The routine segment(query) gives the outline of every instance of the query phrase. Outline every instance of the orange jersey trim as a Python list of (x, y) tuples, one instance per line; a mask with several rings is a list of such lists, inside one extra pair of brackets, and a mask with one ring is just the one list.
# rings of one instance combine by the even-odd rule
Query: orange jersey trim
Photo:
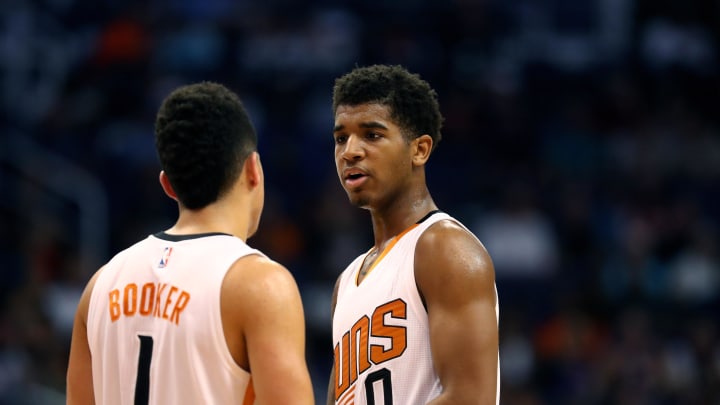
[(251, 376), (248, 382), (248, 383), (242, 404), (245, 405), (253, 405), (256, 397), (255, 395), (252, 378)]
[(337, 403), (340, 404), (344, 405), (353, 404), (355, 395), (354, 393), (356, 386), (352, 385), (349, 389), (338, 398)]
[[(376, 266), (389, 252), (399, 240), (403, 236), (410, 231), (419, 225), (419, 223), (415, 223), (394, 237), (372, 264), (365, 274), (365, 279), (373, 271)], [(357, 287), (360, 283), (359, 282), (360, 271), (358, 271), (356, 275), (356, 279), (355, 281)]]

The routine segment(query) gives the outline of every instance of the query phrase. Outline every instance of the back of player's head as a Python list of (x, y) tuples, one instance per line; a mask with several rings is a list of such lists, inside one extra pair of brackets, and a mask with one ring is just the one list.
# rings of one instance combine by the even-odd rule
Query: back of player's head
[(161, 166), (165, 172), (181, 204), (188, 209), (200, 209), (212, 203), (229, 191), (239, 175), (246, 159), (257, 147), (257, 136), (251, 121), (242, 103), (236, 94), (220, 84), (209, 82), (201, 82), (180, 87), (169, 94), (163, 102), (157, 114), (155, 125), (155, 142)]
[(441, 130), (443, 119), (437, 99), (437, 94), (426, 81), (422, 80), (419, 75), (411, 73), (401, 66), (381, 65), (373, 65), (365, 67), (358, 67), (336, 80), (333, 91), (333, 112), (335, 114), (339, 105), (357, 105), (371, 103), (377, 103), (388, 107), (392, 118), (402, 129), (405, 136), (410, 140), (425, 134), (431, 135), (434, 148), (441, 140)]

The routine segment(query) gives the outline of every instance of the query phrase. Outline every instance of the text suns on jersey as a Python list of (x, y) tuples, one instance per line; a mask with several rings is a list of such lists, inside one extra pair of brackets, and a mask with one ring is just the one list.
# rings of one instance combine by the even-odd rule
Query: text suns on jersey
[[(396, 299), (377, 307), (370, 317), (364, 315), (354, 323), (350, 330), (344, 333), (340, 341), (334, 348), (335, 388), (335, 401), (339, 400), (343, 395), (357, 380), (360, 375), (365, 372), (373, 365), (378, 365), (399, 357), (404, 353), (407, 347), (407, 327), (387, 323), (388, 317), (394, 320), (407, 320), (407, 303), (401, 299)], [(386, 340), (390, 345), (371, 343), (371, 338)]]

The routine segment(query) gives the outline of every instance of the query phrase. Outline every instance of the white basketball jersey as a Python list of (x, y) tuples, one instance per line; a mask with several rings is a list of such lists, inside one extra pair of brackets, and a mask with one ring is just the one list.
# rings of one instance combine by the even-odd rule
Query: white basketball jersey
[(227, 347), (221, 320), (220, 305), (221, 285), (228, 269), (239, 258), (252, 254), (262, 254), (235, 237), (223, 233), (177, 236), (160, 233), (151, 236), (116, 255), (103, 269), (97, 279), (90, 300), (87, 327), (92, 363), (95, 402), (102, 405), (126, 404), (252, 404), (254, 399), (250, 374), (235, 363)]
[[(376, 260), (373, 268), (358, 285), (358, 273), (367, 254), (357, 257), (343, 272), (339, 282), (337, 299), (333, 320), (333, 339), (335, 363), (335, 403), (341, 405), (400, 405), (412, 405), (425, 404), (441, 394), (443, 388), (434, 369), (431, 354), (427, 313), (417, 289), (414, 272), (415, 246), (421, 234), (434, 223), (443, 220), (452, 220), (463, 226), (456, 220), (443, 212), (435, 212), (396, 237)], [(496, 396), (499, 400), (499, 375), (498, 371), (498, 392)], [(498, 314), (498, 307), (496, 303), (496, 318)]]

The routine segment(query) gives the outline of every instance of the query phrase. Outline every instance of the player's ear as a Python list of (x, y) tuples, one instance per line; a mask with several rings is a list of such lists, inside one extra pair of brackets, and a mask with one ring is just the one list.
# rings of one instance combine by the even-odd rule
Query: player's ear
[(249, 185), (253, 188), (257, 186), (262, 183), (263, 179), (263, 172), (260, 160), (259, 153), (256, 151), (251, 153), (245, 161), (244, 166), (245, 175), (247, 179)]
[(177, 195), (176, 194), (170, 182), (168, 177), (164, 171), (162, 169), (159, 175), (159, 180), (162, 187), (167, 196), (168, 196), (173, 199), (173, 200), (178, 201)]
[(412, 143), (412, 159), (413, 165), (418, 166), (424, 165), (427, 161), (431, 153), (433, 144), (433, 140), (431, 136), (427, 134), (424, 134), (414, 139)]

